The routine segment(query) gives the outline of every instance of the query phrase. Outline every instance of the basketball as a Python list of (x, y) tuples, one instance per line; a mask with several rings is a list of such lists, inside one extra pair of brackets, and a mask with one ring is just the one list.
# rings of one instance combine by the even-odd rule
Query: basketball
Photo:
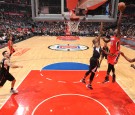
[(124, 2), (120, 2), (118, 5), (118, 10), (122, 12), (125, 10), (126, 6)]

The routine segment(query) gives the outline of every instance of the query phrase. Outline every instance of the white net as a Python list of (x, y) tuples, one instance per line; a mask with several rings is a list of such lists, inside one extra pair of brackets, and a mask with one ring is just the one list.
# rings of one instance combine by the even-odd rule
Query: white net
[(79, 19), (78, 21), (74, 21), (70, 20), (69, 22), (68, 20), (68, 24), (67, 22), (69, 29), (69, 31), (72, 32), (78, 32), (78, 27), (80, 23)]

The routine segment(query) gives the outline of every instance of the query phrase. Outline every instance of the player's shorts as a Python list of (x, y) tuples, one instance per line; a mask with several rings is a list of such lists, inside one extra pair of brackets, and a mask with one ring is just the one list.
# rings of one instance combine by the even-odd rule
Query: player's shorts
[(0, 86), (2, 86), (6, 83), (7, 79), (8, 81), (12, 81), (16, 79), (8, 72), (5, 74), (1, 74), (0, 77)]
[(108, 55), (107, 57), (108, 63), (113, 64), (111, 65), (117, 64), (120, 54), (119, 52), (116, 52), (114, 56)]

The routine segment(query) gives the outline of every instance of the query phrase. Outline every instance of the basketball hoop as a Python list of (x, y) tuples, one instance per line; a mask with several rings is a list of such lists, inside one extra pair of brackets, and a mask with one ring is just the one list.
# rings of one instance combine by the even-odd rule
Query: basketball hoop
[(70, 32), (78, 32), (78, 27), (80, 23), (80, 20), (69, 20), (67, 24)]
[(73, 32), (78, 32), (78, 27), (80, 23), (80, 16), (76, 16), (76, 15), (73, 10), (70, 10), (69, 13), (69, 20), (67, 20), (67, 33), (70, 34)]

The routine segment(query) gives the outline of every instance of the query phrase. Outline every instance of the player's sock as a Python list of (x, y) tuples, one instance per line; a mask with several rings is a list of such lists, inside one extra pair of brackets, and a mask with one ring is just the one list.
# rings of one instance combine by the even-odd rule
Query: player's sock
[(113, 84), (116, 80), (116, 75), (114, 73), (113, 75), (112, 78), (113, 76), (112, 80)]
[(12, 89), (11, 88), (10, 93), (15, 94), (19, 93), (18, 92), (17, 90)]

